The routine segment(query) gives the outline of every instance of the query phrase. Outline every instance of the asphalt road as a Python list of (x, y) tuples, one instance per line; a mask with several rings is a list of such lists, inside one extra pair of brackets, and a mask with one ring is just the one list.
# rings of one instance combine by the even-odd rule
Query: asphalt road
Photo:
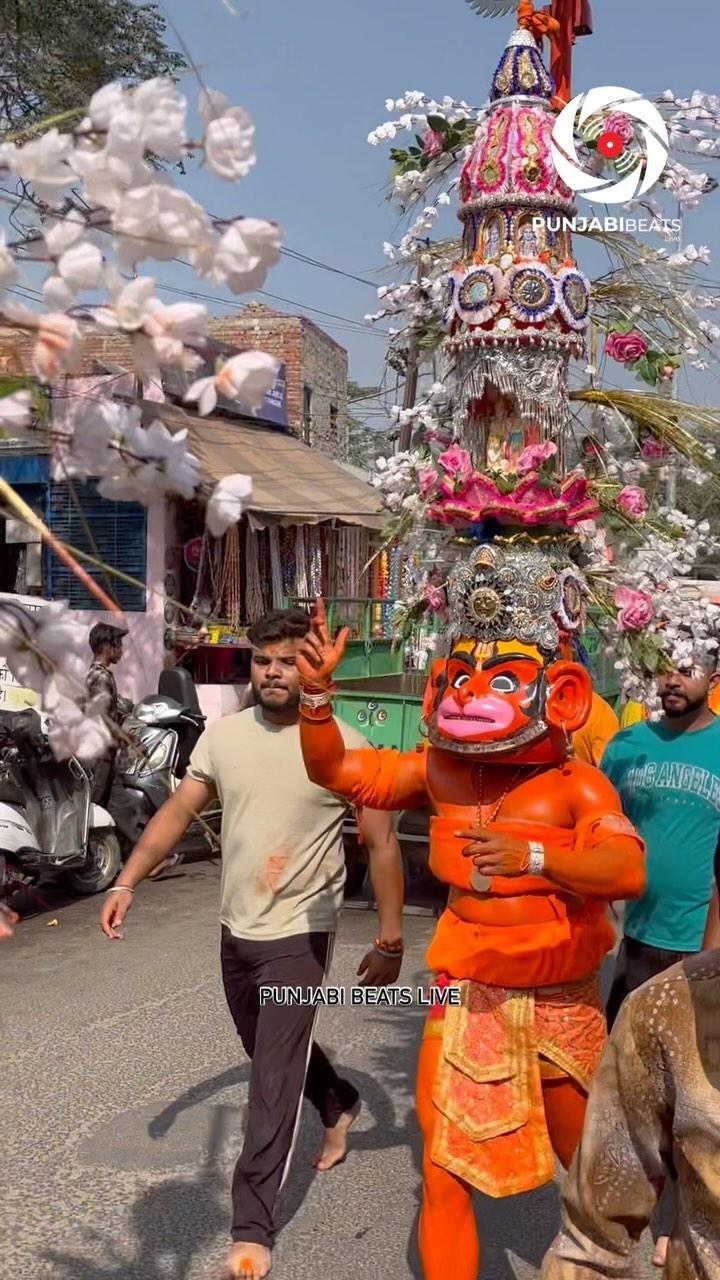
[[(218, 868), (199, 862), (139, 891), (124, 944), (106, 941), (97, 926), (98, 900), (49, 903), (51, 909), (25, 921), (0, 953), (0, 1040), (2, 1044), (0, 1178), (0, 1280), (202, 1280), (218, 1276), (227, 1243), (229, 1178), (241, 1141), (249, 1069), (225, 1009), (219, 978), (217, 920)], [(331, 1173), (316, 1175), (310, 1164), (319, 1136), (319, 1122), (307, 1104), (291, 1174), (282, 1198), (280, 1232), (273, 1273), (280, 1280), (304, 1280), (332, 1274), (335, 1280), (409, 1280), (420, 1275), (412, 1243), (417, 1206), (419, 1146), (412, 1106), (414, 1063), (423, 1014), (421, 1009), (344, 1008), (322, 1010), (318, 1037), (361, 1091), (364, 1104), (347, 1161)], [(477, 1211), (484, 1246), (482, 1280), (531, 1280), (559, 1220), (557, 1187), (499, 1202), (478, 1197)], [(350, 909), (343, 914), (331, 982), (352, 985), (357, 965), (373, 936), (374, 916)], [(413, 987), (423, 981), (423, 954), (433, 921), (412, 916), (406, 921), (407, 955), (402, 982)]]

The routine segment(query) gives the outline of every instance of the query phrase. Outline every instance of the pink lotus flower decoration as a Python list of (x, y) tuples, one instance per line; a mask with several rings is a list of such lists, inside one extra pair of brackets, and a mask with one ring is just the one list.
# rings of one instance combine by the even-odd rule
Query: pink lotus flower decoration
[(511, 493), (502, 493), (490, 478), (478, 473), (472, 473), (458, 491), (446, 483), (440, 487), (440, 497), (428, 507), (428, 517), (444, 524), (477, 523), (492, 517), (504, 524), (527, 526), (552, 525), (570, 529), (582, 521), (594, 518), (599, 512), (598, 504), (589, 491), (587, 479), (583, 473), (576, 472), (567, 477), (555, 494), (540, 482), (537, 472), (530, 472), (521, 479)]
[(654, 611), (652, 599), (648, 593), (625, 587), (618, 587), (614, 594), (614, 602), (618, 609), (617, 622), (617, 627), (620, 632), (639, 631), (645, 628), (653, 619)]
[(433, 468), (425, 468), (418, 472), (419, 491), (422, 498), (426, 499), (437, 485), (437, 475)]
[(528, 445), (521, 453), (517, 461), (516, 467), (518, 474), (525, 474), (538, 469), (557, 454), (557, 445), (550, 441)]
[(646, 491), (640, 486), (625, 486), (619, 492), (616, 499), (616, 503), (619, 509), (623, 514), (632, 519), (639, 519), (646, 514), (648, 505)]

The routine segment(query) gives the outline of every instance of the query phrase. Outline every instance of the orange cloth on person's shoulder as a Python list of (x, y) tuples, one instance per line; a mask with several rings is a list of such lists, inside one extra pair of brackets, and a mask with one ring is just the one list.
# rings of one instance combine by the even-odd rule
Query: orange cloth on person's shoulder
[(590, 716), (584, 726), (571, 736), (575, 758), (598, 767), (607, 744), (620, 728), (620, 721), (610, 705), (598, 694), (593, 692)]

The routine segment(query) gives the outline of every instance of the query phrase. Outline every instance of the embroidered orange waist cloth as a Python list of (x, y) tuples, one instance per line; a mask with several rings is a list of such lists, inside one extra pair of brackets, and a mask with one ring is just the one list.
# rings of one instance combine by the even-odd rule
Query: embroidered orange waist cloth
[(444, 974), (435, 981), (461, 989), (461, 1005), (431, 1008), (423, 1034), (443, 1037), (433, 1097), (439, 1116), (435, 1127), (432, 1160), (490, 1197), (500, 1198), (541, 1187), (554, 1177), (554, 1158), (546, 1123), (541, 1080), (557, 1075), (569, 1076), (587, 1091), (606, 1039), (606, 1024), (595, 975), (562, 987), (528, 990), (509, 989), (468, 981), (457, 983)]

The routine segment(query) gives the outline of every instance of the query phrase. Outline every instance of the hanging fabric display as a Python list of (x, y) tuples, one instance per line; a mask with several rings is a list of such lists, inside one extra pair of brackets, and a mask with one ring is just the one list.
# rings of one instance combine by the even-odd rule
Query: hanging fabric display
[(313, 600), (320, 594), (322, 579), (322, 563), (320, 533), (319, 527), (316, 525), (308, 527), (306, 532), (307, 550), (307, 566), (309, 594)]
[(282, 528), (280, 532), (280, 556), (283, 590), (284, 596), (288, 597), (294, 595), (295, 585), (295, 530), (291, 528)]
[(258, 564), (259, 578), (263, 613), (269, 611), (271, 607), (272, 590), (271, 583), (271, 566), (269, 536), (267, 530), (262, 530), (257, 534)]
[(239, 526), (235, 524), (229, 528), (225, 535), (223, 547), (224, 559), (224, 587), (222, 605), (222, 613), (232, 628), (239, 628), (241, 617), (240, 556), (240, 545)]
[(272, 596), (272, 608), (277, 609), (282, 608), (284, 595), (282, 567), (281, 563), (280, 532), (278, 526), (272, 526), (269, 531), (270, 560), (271, 566)]
[(246, 532), (246, 579), (245, 606), (246, 622), (251, 623), (261, 616), (263, 611), (263, 600), (260, 580), (257, 541), (256, 535), (248, 524)]
[(303, 526), (297, 526), (295, 537), (295, 595), (301, 600), (309, 598), (309, 586), (306, 559), (305, 532)]

